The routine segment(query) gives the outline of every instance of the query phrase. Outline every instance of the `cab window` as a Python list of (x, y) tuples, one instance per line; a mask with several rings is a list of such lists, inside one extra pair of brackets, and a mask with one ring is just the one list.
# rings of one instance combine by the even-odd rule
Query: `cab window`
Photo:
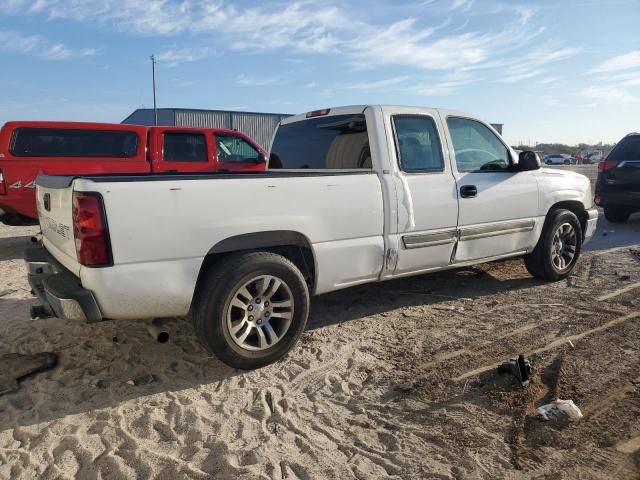
[(511, 166), (509, 150), (489, 128), (480, 122), (470, 119), (455, 117), (448, 117), (447, 123), (452, 141), (458, 172), (508, 171)]
[(204, 134), (184, 132), (168, 132), (163, 134), (164, 144), (164, 149), (163, 158), (166, 161), (183, 162), (207, 162), (207, 157), (206, 140)]
[(215, 134), (216, 142), (218, 161), (222, 163), (256, 163), (260, 161), (260, 151), (243, 138), (237, 135)]
[(372, 170), (372, 164), (371, 153), (365, 116), (361, 114), (349, 114), (317, 117), (285, 124), (279, 126), (273, 142), (269, 164), (270, 169), (278, 168), (289, 169), (323, 169), (336, 170), (355, 169)]
[(393, 117), (395, 135), (396, 149), (401, 169), (406, 172), (439, 172), (444, 170), (444, 163), (439, 139), (433, 119), (427, 116), (398, 115)]
[(138, 145), (138, 134), (134, 132), (117, 130), (119, 131), (79, 129), (34, 128), (25, 127), (16, 129), (13, 134), (10, 149), (11, 154), (17, 157), (29, 156), (34, 157), (109, 157), (124, 158), (136, 156)]

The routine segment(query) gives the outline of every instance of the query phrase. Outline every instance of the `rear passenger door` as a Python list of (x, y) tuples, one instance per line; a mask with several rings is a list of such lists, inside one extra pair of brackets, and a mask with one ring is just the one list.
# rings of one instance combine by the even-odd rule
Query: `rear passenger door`
[(200, 131), (178, 130), (167, 129), (169, 130), (162, 130), (156, 133), (159, 137), (157, 139), (161, 148), (156, 150), (155, 154), (159, 156), (162, 161), (154, 163), (154, 171), (165, 172), (196, 172), (211, 171), (215, 170), (215, 166), (209, 153), (211, 149), (207, 144), (207, 139), (205, 133)]
[(389, 120), (395, 152), (395, 158), (398, 171), (396, 190), (398, 209), (398, 255), (394, 275), (402, 275), (447, 266), (450, 262), (457, 236), (458, 202), (455, 179), (443, 147), (444, 143), (441, 134), (442, 128), (436, 113), (411, 113), (392, 114)]

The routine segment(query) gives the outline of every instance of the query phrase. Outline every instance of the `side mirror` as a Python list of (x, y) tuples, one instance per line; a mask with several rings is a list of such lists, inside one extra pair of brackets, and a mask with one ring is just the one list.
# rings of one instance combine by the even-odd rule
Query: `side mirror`
[(531, 171), (536, 170), (540, 168), (540, 163), (536, 153), (533, 151), (523, 151), (519, 153), (518, 164), (518, 171)]
[(260, 152), (257, 159), (257, 163), (267, 163), (267, 158), (265, 154), (261, 152)]

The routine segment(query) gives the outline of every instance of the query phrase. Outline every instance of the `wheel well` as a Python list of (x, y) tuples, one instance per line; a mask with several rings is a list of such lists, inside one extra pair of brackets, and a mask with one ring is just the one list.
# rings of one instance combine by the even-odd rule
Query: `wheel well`
[(264, 251), (272, 252), (283, 256), (295, 264), (307, 282), (310, 292), (314, 288), (316, 276), (315, 260), (310, 242), (304, 235), (290, 231), (269, 231), (246, 234), (230, 237), (220, 242), (210, 249), (205, 257), (200, 269), (196, 285), (196, 293), (204, 275), (224, 258), (241, 252)]
[(572, 211), (576, 215), (580, 222), (583, 234), (583, 238), (586, 231), (587, 224), (588, 218), (588, 213), (583, 204), (579, 201), (564, 201), (554, 204), (549, 210), (564, 209)]

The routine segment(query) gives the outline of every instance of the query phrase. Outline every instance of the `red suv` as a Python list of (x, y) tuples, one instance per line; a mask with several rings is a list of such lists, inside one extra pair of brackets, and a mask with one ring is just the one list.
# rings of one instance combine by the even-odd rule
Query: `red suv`
[(57, 175), (108, 173), (203, 172), (222, 171), (263, 171), (266, 167), (267, 153), (246, 135), (234, 130), (179, 127), (151, 127), (115, 124), (61, 122), (7, 122), (0, 131), (0, 217), (5, 224), (13, 225), (38, 223), (35, 196), (35, 179), (40, 173)]

